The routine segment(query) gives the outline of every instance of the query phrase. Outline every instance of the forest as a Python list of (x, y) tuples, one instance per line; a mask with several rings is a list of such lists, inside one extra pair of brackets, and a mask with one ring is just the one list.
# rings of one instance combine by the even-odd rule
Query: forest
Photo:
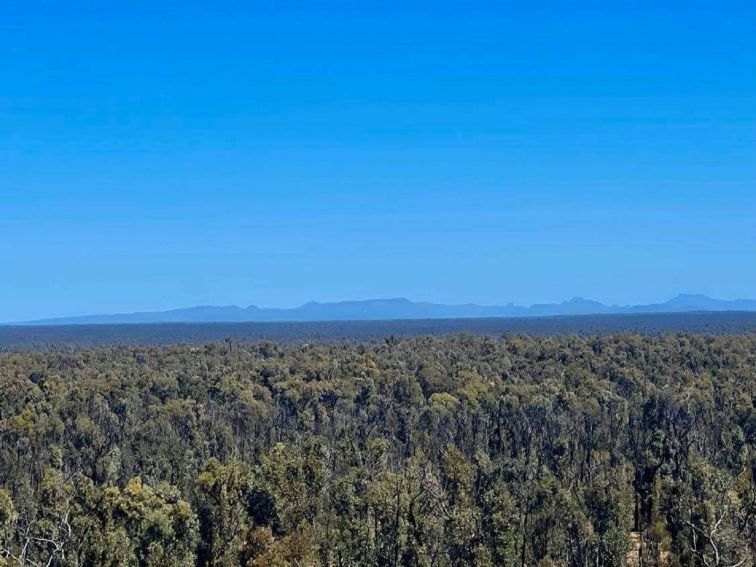
[(201, 345), (56, 348), (4, 352), (0, 362), (0, 566), (18, 566), (402, 566), (753, 566), (756, 549), (756, 335), (614, 334), (590, 336), (452, 335), (349, 341), (239, 343), (231, 339)]
[(375, 341), (390, 336), (402, 338), (470, 333), (478, 335), (526, 334), (532, 336), (564, 336), (574, 334), (584, 336), (604, 335), (625, 332), (652, 335), (684, 332), (694, 334), (735, 334), (756, 333), (756, 312), (703, 311), (699, 312), (586, 315), (530, 317), (499, 317), (483, 318), (278, 322), (99, 324), (55, 325), (0, 325), (0, 352), (42, 349), (137, 345), (167, 346), (177, 344), (201, 345), (230, 339), (236, 342), (317, 343), (347, 341)]

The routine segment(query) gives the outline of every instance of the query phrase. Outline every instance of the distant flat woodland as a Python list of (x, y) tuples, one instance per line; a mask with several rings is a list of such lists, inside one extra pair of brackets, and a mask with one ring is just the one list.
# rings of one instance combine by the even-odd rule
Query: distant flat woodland
[[(756, 334), (622, 334), (496, 337), (471, 335), (318, 342), (216, 342), (204, 345), (26, 349), (0, 355), (0, 565), (7, 566), (502, 566), (753, 566), (756, 549), (756, 409)], [(729, 331), (753, 320), (708, 318), (686, 323)], [(660, 330), (658, 319), (646, 319), (643, 324)], [(354, 326), (338, 331), (358, 337)]]
[(523, 333), (531, 335), (563, 335), (576, 334), (585, 336), (627, 332), (655, 335), (664, 333), (725, 334), (756, 332), (756, 312), (686, 312), (681, 313), (617, 314), (517, 318), (513, 317), (485, 318), (296, 322), (188, 323), (115, 324), (5, 326), (0, 325), (0, 350), (36, 349), (56, 347), (89, 347), (93, 346), (199, 344), (229, 340), (248, 343), (264, 340), (287, 343), (308, 341), (314, 342), (381, 340), (392, 335), (398, 337), (439, 336), (464, 332), (480, 335), (501, 335), (507, 333)]

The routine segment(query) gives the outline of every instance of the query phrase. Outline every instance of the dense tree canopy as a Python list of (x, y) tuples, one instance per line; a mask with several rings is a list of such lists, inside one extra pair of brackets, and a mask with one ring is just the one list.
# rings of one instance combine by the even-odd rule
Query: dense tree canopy
[(752, 566), (756, 543), (756, 410), (756, 336), (626, 335), (581, 338), (477, 337), (464, 336), (289, 346), (275, 344), (108, 348), (3, 354), (0, 360), (0, 565), (161, 565), (239, 566), (336, 565), (445, 566), (450, 565), (637, 565)]

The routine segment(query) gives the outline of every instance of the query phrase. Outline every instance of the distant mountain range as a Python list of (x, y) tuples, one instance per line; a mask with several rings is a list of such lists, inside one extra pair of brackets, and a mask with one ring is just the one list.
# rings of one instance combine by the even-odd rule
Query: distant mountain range
[(155, 323), (265, 322), (278, 322), (421, 319), (512, 317), (533, 317), (575, 315), (653, 313), (671, 313), (705, 311), (756, 311), (756, 300), (743, 299), (731, 300), (720, 300), (697, 294), (683, 294), (663, 303), (644, 305), (608, 306), (596, 301), (580, 298), (575, 298), (560, 303), (536, 304), (526, 307), (511, 303), (498, 306), (487, 306), (472, 304), (449, 305), (424, 302), (414, 302), (405, 298), (381, 299), (327, 303), (311, 302), (296, 308), (262, 308), (252, 305), (245, 308), (234, 306), (199, 306), (165, 311), (102, 315), (91, 315), (40, 320), (18, 323), (29, 325), (120, 324)]

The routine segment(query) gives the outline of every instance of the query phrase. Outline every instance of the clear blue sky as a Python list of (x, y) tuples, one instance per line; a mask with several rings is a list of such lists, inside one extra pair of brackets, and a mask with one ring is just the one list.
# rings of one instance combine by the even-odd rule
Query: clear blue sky
[(11, 0), (0, 3), (0, 321), (91, 313), (159, 309), (200, 304), (291, 306), (308, 301), (400, 296), (437, 302), (522, 303), (557, 301), (578, 295), (612, 303), (653, 302), (684, 292), (700, 292), (721, 298), (756, 297), (756, 8), (752, 2), (547, 3), (473, 2), (104, 2)]

